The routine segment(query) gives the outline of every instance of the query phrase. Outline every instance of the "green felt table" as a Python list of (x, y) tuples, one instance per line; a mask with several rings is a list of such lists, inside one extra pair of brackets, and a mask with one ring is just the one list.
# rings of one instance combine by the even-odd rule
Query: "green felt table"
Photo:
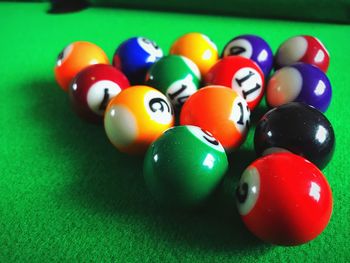
[[(350, 124), (349, 68), (350, 62), (348, 38), (350, 34), (350, 26), (322, 23), (309, 23), (275, 20), (269, 20), (119, 9), (90, 8), (76, 13), (54, 15), (47, 13), (49, 6), (45, 3), (0, 3), (0, 33), (1, 37), (0, 86), (0, 262), (168, 262), (172, 261), (191, 262), (344, 262), (350, 258), (349, 226), (350, 212), (349, 136)], [(131, 157), (120, 153), (108, 142), (102, 126), (91, 125), (81, 120), (72, 112), (67, 95), (55, 83), (53, 69), (57, 55), (61, 49), (69, 43), (78, 40), (87, 40), (100, 45), (111, 58), (117, 45), (128, 37), (140, 35), (154, 39), (166, 52), (176, 37), (190, 31), (200, 31), (210, 36), (220, 49), (232, 37), (246, 32), (259, 35), (266, 39), (274, 50), (288, 37), (300, 34), (311, 34), (320, 38), (330, 50), (331, 62), (328, 75), (333, 85), (333, 100), (326, 114), (334, 126), (337, 142), (333, 159), (324, 171), (333, 191), (334, 203), (333, 215), (328, 226), (322, 234), (312, 242), (296, 247), (271, 246), (260, 241), (247, 231), (236, 212), (233, 193), (237, 179), (242, 171), (255, 157), (252, 144), (253, 126), (246, 142), (239, 151), (232, 153), (229, 157), (231, 167), (222, 185), (205, 209), (194, 211), (173, 211), (157, 206), (145, 188), (142, 175), (142, 157)], [(253, 115), (253, 123), (267, 109), (263, 106)]]

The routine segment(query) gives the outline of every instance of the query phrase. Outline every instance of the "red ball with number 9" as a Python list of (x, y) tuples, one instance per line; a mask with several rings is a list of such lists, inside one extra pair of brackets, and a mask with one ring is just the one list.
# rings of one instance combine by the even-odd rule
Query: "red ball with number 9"
[(264, 75), (260, 68), (256, 63), (249, 59), (244, 57), (238, 56), (230, 56), (222, 59), (215, 64), (209, 71), (205, 77), (205, 82), (209, 85), (221, 85), (225, 86), (230, 87), (234, 90), (246, 100), (251, 111), (258, 105), (262, 98), (264, 93)]
[(192, 125), (200, 127), (205, 130), (209, 131), (223, 146), (227, 150), (232, 150), (240, 146), (243, 142), (246, 136), (248, 129), (250, 117), (250, 111), (246, 101), (235, 91), (226, 87), (213, 85), (202, 88), (192, 95), (188, 99), (183, 106), (180, 115), (180, 125)]

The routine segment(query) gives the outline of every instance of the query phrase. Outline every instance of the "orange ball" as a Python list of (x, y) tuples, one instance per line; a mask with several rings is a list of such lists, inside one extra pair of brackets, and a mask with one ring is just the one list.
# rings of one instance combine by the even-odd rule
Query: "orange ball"
[(227, 150), (232, 150), (240, 146), (246, 137), (250, 119), (250, 111), (246, 101), (236, 92), (233, 90), (223, 86), (211, 86), (207, 86), (199, 90), (190, 97), (185, 103), (182, 108), (180, 116), (180, 125), (191, 125), (198, 126), (210, 132), (223, 146)]
[(110, 64), (106, 54), (101, 48), (94, 44), (89, 42), (79, 41), (70, 44), (62, 50), (58, 56), (56, 64), (54, 69), (56, 81), (64, 91), (68, 91), (70, 83), (75, 76), (83, 69), (90, 65), (95, 64)]
[(192, 60), (198, 67), (203, 77), (207, 73), (212, 66), (217, 62), (218, 58), (218, 51), (216, 46), (206, 35), (199, 33), (189, 33), (182, 36), (175, 41), (171, 47), (170, 54), (181, 55), (186, 57)]
[(148, 86), (133, 86), (122, 91), (110, 101), (105, 112), (104, 123), (106, 134), (113, 145), (122, 152), (133, 154), (137, 154), (144, 153), (152, 142), (156, 140), (166, 130), (174, 125), (174, 112), (170, 102), (167, 97), (157, 90)]

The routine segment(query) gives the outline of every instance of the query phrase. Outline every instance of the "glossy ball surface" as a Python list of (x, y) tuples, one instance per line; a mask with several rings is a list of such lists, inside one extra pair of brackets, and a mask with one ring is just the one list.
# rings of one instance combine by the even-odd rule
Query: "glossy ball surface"
[(133, 84), (143, 84), (145, 80), (146, 74), (150, 67), (163, 56), (163, 52), (161, 48), (153, 41), (147, 38), (143, 37), (133, 37), (123, 42), (117, 49), (113, 57), (113, 66), (120, 70), (128, 77), (129, 81)]
[(222, 85), (228, 87), (230, 87), (244, 98), (247, 102), (251, 111), (258, 105), (262, 98), (264, 93), (264, 75), (258, 65), (251, 60), (244, 57), (238, 56), (229, 56), (220, 60), (210, 69), (205, 78), (207, 85)]
[(292, 102), (275, 108), (266, 113), (257, 124), (254, 137), (254, 142), (255, 150), (258, 156), (262, 155), (268, 148), (282, 148), (304, 157), (321, 168), (325, 167), (332, 157), (335, 145), (335, 137), (333, 127), (327, 118), (318, 110), (308, 105), (302, 103)]
[(254, 61), (261, 68), (266, 78), (269, 74), (273, 66), (274, 60), (273, 53), (270, 47), (266, 41), (260, 37), (255, 35), (241, 35), (234, 38), (228, 42), (225, 46), (223, 50), (222, 57), (233, 56), (240, 56), (245, 57)]
[(244, 142), (249, 127), (250, 115), (250, 111), (246, 102), (240, 95), (233, 90), (223, 86), (208, 86), (200, 89), (189, 98), (183, 106), (180, 115), (180, 125), (192, 125), (200, 127), (210, 132), (223, 146), (227, 150), (232, 150), (237, 148)]
[(331, 217), (333, 200), (330, 187), (326, 179), (320, 170), (314, 165), (302, 157), (289, 153), (276, 153), (261, 158), (253, 162), (242, 174), (236, 193), (236, 200), (238, 209), (243, 221), (249, 230), (255, 235), (264, 241), (269, 243), (288, 246), (293, 245), (299, 245), (310, 241), (316, 238), (326, 227)]
[(272, 107), (276, 107), (289, 102), (302, 102), (312, 106), (323, 112), (326, 111), (330, 103), (332, 95), (332, 88), (329, 80), (325, 73), (318, 68), (310, 64), (302, 63), (298, 63), (293, 65), (284, 67), (275, 72), (269, 80), (266, 90), (266, 95), (267, 103)]
[(114, 68), (113, 66), (104, 64), (95, 64), (88, 67), (81, 71), (73, 80), (69, 90), (70, 99), (74, 110), (83, 119), (93, 122), (98, 122), (102, 121), (105, 110), (110, 100), (118, 94), (122, 90), (130, 86), (129, 82), (125, 75), (120, 71)]
[(146, 84), (155, 88), (159, 90), (169, 98), (172, 103), (174, 107), (181, 107), (188, 98), (190, 96), (197, 91), (200, 85), (201, 77), (200, 72), (196, 64), (189, 59), (185, 57), (176, 55), (170, 55), (162, 58), (151, 67), (147, 75), (146, 80)]
[(115, 97), (109, 103), (104, 116), (104, 125), (107, 136), (113, 145), (122, 152), (133, 154), (141, 154), (145, 152), (151, 143), (161, 136), (164, 131), (173, 126), (174, 122), (174, 113), (170, 101), (162, 93), (155, 89), (147, 86), (133, 86), (123, 90)]
[(275, 58), (275, 65), (277, 69), (281, 67), (291, 65), (297, 62), (302, 62), (306, 63), (311, 64), (319, 68), (326, 73), (329, 66), (330, 59), (329, 54), (327, 50), (320, 40), (315, 37), (306, 35), (302, 35), (287, 39), (286, 41), (281, 44), (277, 51)]
[(228, 167), (228, 161), (224, 149), (218, 141), (208, 132), (198, 127), (192, 126), (177, 126), (168, 130), (157, 140), (151, 145), (146, 154), (144, 162), (144, 177), (147, 187), (158, 202), (172, 206), (185, 207), (191, 207), (199, 205), (205, 201), (216, 188), (222, 179)]
[(79, 41), (70, 44), (62, 50), (58, 56), (54, 70), (56, 80), (59, 85), (64, 91), (68, 91), (70, 84), (73, 79), (79, 72), (85, 68), (90, 65), (97, 64), (109, 64), (109, 61), (105, 53), (101, 48), (94, 44), (89, 42)]
[(206, 35), (199, 33), (189, 33), (182, 36), (175, 41), (172, 45), (170, 50), (170, 54), (177, 55), (181, 55), (186, 57), (192, 60), (198, 67), (203, 77), (207, 73), (212, 66), (217, 62), (218, 58), (218, 52), (217, 47)]

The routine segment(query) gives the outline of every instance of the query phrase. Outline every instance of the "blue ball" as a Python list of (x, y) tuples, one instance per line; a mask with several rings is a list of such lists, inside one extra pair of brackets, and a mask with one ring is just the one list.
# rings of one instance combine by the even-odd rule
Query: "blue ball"
[(291, 102), (301, 102), (312, 106), (322, 112), (325, 112), (329, 106), (332, 96), (332, 89), (330, 81), (324, 72), (318, 68), (310, 64), (302, 63), (296, 63), (296, 64), (284, 67), (276, 71), (271, 77), (266, 89), (266, 95), (267, 103), (272, 107), (276, 107)]
[(260, 37), (255, 35), (241, 35), (234, 38), (227, 43), (224, 48), (222, 53), (222, 57), (238, 55), (238, 56), (242, 56), (252, 60), (260, 67), (266, 77), (268, 77), (273, 66), (274, 59), (272, 50), (266, 41)]
[(133, 85), (138, 84), (143, 84), (148, 70), (151, 66), (163, 56), (163, 52), (161, 48), (153, 41), (149, 39), (142, 37), (133, 37), (123, 42), (117, 49), (114, 54), (113, 59), (113, 66), (119, 69), (127, 76), (129, 80)]

